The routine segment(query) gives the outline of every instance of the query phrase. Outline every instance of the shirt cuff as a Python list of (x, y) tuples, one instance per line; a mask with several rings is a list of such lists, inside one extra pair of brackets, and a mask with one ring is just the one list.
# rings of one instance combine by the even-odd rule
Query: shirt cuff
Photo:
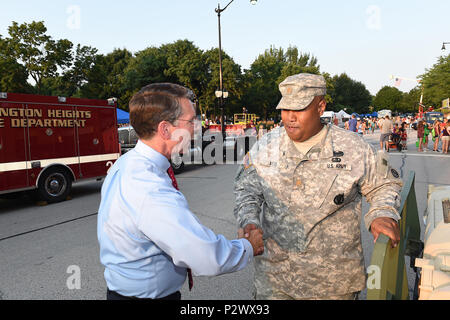
[(396, 209), (392, 207), (388, 207), (388, 208), (385, 207), (381, 209), (377, 209), (369, 210), (369, 211), (364, 218), (366, 228), (369, 232), (372, 222), (376, 219), (382, 217), (392, 218), (394, 220), (398, 222), (401, 218), (398, 213)]
[(244, 259), (246, 259), (246, 261), (250, 261), (253, 257), (253, 248), (251, 244), (247, 239), (243, 238), (240, 239), (243, 245), (244, 249)]

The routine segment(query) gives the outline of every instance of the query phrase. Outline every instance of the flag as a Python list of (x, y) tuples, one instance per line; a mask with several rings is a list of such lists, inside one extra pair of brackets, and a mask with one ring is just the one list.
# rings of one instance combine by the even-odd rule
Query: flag
[(402, 80), (398, 78), (395, 78), (395, 86), (398, 87), (400, 86)]

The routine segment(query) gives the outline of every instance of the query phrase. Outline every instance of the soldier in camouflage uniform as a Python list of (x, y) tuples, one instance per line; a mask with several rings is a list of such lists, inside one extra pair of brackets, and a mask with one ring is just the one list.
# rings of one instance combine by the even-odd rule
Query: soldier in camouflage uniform
[[(247, 232), (258, 227), (264, 231), (265, 247), (264, 254), (255, 260), (255, 277), (254, 282), (256, 299), (354, 299), (365, 286), (366, 279), (360, 233), (361, 205), (363, 194), (371, 206), (364, 218), (365, 225), (372, 233), (376, 239), (380, 233), (387, 234), (395, 247), (400, 239), (397, 221), (401, 218), (398, 213), (402, 183), (397, 172), (389, 166), (386, 153), (382, 151), (377, 152), (357, 134), (330, 124), (324, 126), (319, 120), (325, 109), (326, 82), (322, 76), (307, 74), (299, 74), (288, 78), (280, 84), (282, 98), (277, 108), (281, 110), (284, 127), (275, 129), (258, 141), (247, 155), (236, 176), (235, 183), (236, 204), (234, 212), (240, 226)], [(322, 137), (303, 154), (295, 144), (304, 144), (314, 138)]]

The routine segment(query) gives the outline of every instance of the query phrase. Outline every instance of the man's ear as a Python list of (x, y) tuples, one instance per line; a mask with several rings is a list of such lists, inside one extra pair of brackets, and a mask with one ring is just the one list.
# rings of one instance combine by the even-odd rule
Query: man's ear
[(325, 98), (322, 98), (319, 103), (318, 106), (318, 111), (320, 116), (322, 116), (326, 108), (327, 102), (326, 104)]
[(170, 128), (171, 124), (170, 123), (166, 121), (161, 121), (158, 126), (157, 133), (159, 136), (165, 140), (170, 140), (171, 136)]

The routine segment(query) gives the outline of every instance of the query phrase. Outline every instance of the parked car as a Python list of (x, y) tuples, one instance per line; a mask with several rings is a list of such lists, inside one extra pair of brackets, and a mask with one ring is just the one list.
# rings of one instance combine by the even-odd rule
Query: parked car
[(434, 121), (438, 120), (442, 122), (443, 122), (444, 118), (444, 117), (443, 113), (439, 112), (426, 112), (424, 118), (425, 120), (429, 125), (433, 125)]
[[(209, 142), (202, 142), (204, 146), (197, 146), (192, 139), (190, 148), (188, 150), (188, 155), (180, 154), (172, 157), (171, 162), (173, 168), (175, 173), (179, 173), (183, 171), (185, 166), (185, 159), (189, 159), (191, 164), (195, 159), (202, 159), (202, 151)], [(136, 133), (132, 126), (129, 126), (118, 128), (119, 141), (121, 148), (121, 153), (122, 155), (133, 149), (136, 145), (139, 138)]]

